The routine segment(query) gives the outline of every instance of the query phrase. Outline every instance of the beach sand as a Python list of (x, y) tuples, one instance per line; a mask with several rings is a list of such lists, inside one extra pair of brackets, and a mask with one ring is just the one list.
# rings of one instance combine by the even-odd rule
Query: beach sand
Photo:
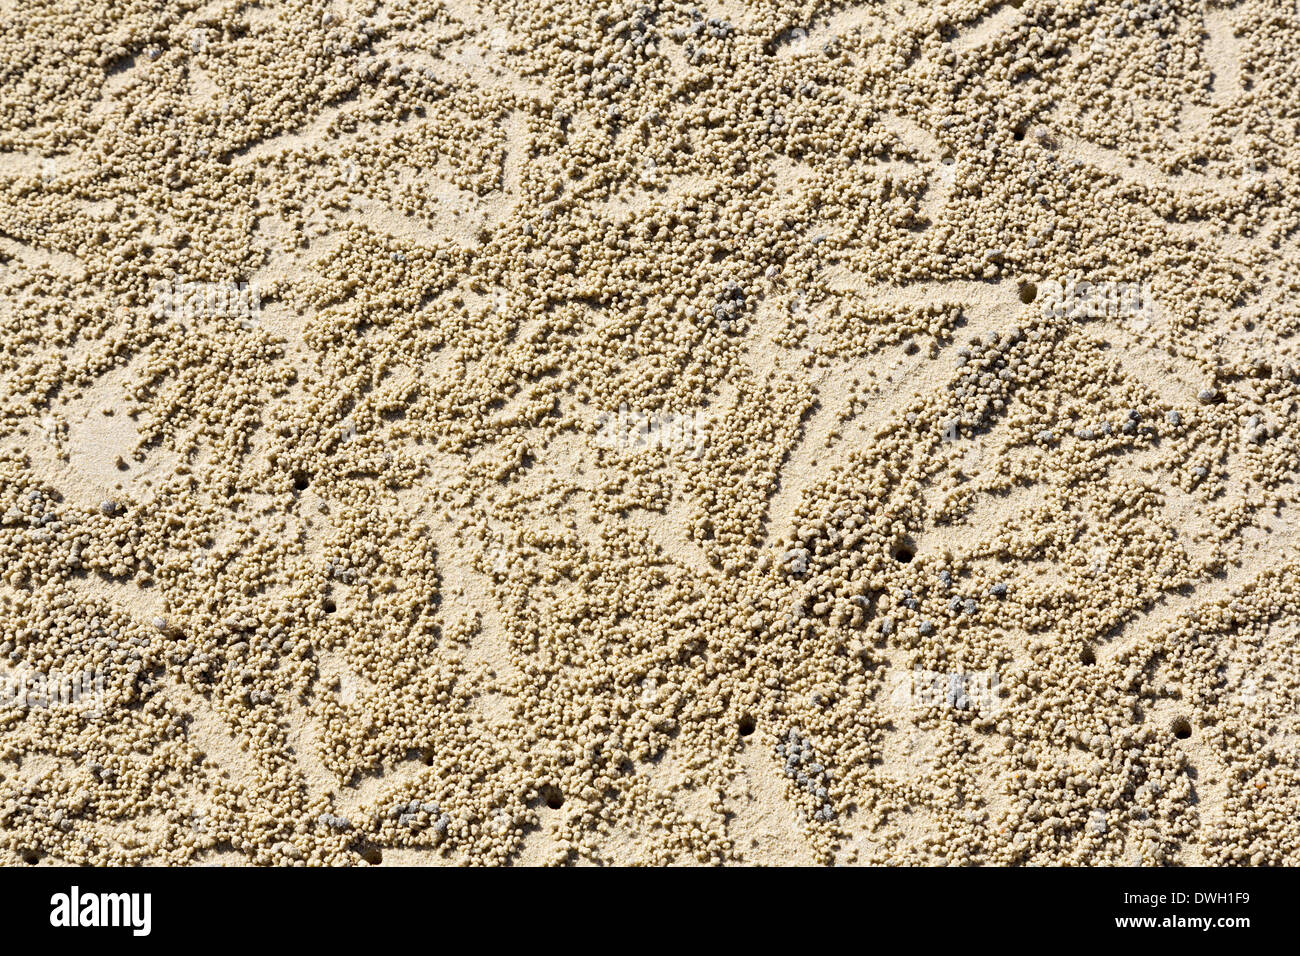
[(0, 859), (9, 864), (536, 864), (1255, 865), (1300, 863), (1300, 561), (1296, 521), (1300, 393), (1300, 26), (1289, 2), (649, 2), (79, 2), (2, 2), (0, 36)]

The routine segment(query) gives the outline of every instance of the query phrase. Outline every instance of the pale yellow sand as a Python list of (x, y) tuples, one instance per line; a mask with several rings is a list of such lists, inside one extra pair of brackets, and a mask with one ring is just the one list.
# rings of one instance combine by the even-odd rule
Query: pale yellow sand
[(1289, 2), (626, 3), (74, 3), (0, 4), (0, 847), (10, 863), (1296, 864), (1300, 859), (1297, 493), (1300, 176), (1300, 30)]

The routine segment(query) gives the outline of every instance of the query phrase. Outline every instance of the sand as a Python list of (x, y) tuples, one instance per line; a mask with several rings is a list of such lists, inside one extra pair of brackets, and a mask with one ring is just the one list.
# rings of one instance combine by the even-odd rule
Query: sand
[(7, 864), (366, 865), (440, 864), (1251, 865), (1300, 863), (1300, 564), (1296, 520), (1299, 424), (1300, 32), (1291, 2), (865, 3), (294, 2), (4, 3), (0, 45), (0, 856)]

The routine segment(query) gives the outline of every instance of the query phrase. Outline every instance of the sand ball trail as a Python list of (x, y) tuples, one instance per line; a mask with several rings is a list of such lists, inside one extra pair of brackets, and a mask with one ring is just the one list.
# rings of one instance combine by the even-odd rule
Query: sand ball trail
[(1296, 521), (1300, 428), (1300, 34), (1290, 2), (650, 0), (598, 5), (562, 0), (0, 1), (0, 860), (25, 864), (1295, 864), (1300, 861), (1300, 541)]

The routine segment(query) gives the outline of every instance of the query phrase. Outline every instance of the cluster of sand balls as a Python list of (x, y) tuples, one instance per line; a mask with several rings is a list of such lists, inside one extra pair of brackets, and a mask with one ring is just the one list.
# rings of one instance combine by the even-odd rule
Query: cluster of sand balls
[[(0, 675), (93, 675), (93, 694), (75, 702), (0, 700), (0, 843), (10, 862), (353, 864), (404, 862), (1291, 863), (1299, 861), (1300, 561), (1293, 516), (1300, 415), (1298, 30), (1262, 0), (1210, 12), (1191, 2), (810, 5), (781, 0), (649, 3), (287, 2), (264, 6), (46, 5), (0, 27)], [(1077, 281), (1144, 284), (1160, 307), (1151, 316), (1047, 309), (1038, 288)], [(621, 408), (695, 425), (630, 448), (598, 441), (600, 421)], [(218, 296), (160, 305), (159, 288), (253, 289), (257, 301)]]

